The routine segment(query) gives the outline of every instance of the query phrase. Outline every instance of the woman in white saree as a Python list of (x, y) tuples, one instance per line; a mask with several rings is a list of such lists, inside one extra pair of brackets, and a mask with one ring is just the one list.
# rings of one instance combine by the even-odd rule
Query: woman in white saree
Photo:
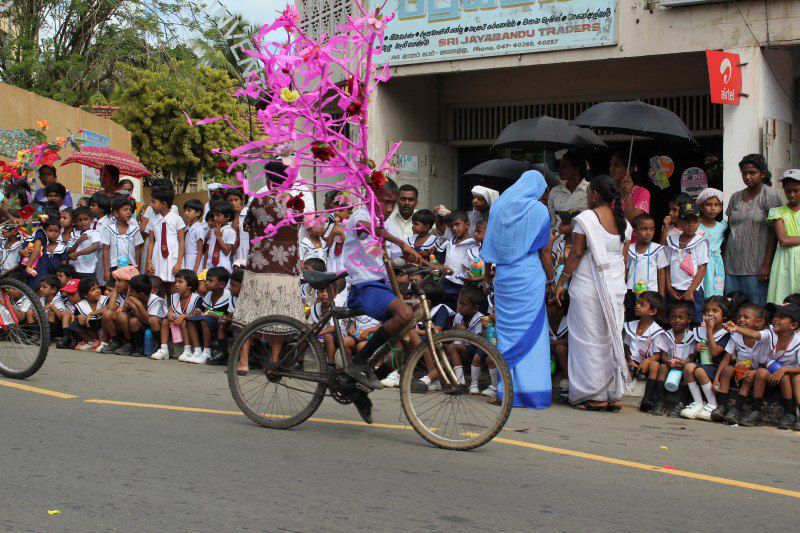
[(587, 195), (588, 210), (574, 218), (573, 245), (556, 290), (556, 298), (559, 304), (563, 303), (566, 283), (572, 303), (567, 318), (569, 349), (568, 369), (570, 378), (569, 401), (576, 409), (618, 412), (621, 408), (621, 399), (631, 379), (627, 368), (621, 334), (624, 325), (625, 267), (624, 262), (626, 243), (630, 238), (632, 229), (625, 219), (618, 187), (610, 176), (598, 176), (591, 181)]

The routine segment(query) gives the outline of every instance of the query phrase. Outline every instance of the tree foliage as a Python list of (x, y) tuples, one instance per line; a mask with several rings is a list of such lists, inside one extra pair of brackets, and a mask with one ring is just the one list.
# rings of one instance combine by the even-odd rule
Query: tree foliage
[(216, 148), (227, 151), (243, 142), (231, 128), (221, 122), (200, 128), (190, 126), (184, 111), (192, 117), (227, 116), (242, 133), (247, 135), (247, 107), (231, 95), (235, 92), (236, 81), (225, 72), (217, 69), (181, 64), (181, 75), (175, 76), (164, 66), (147, 69), (124, 67), (125, 85), (112, 97), (112, 104), (122, 106), (112, 119), (131, 131), (133, 147), (143, 163), (152, 171), (161, 172), (185, 189), (190, 181), (201, 175), (217, 174), (220, 178), (219, 158), (210, 152)]

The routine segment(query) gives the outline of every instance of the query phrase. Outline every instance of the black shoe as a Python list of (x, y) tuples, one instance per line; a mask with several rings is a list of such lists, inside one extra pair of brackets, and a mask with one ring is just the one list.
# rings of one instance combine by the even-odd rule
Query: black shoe
[(652, 410), (653, 408), (653, 404), (650, 400), (643, 399), (640, 404), (640, 408), (639, 408), (641, 412), (648, 412)]
[(667, 415), (669, 417), (676, 418), (680, 418), (680, 412), (683, 410), (684, 406), (682, 402), (675, 403), (677, 404), (672, 404), (669, 408)]
[(101, 350), (101, 353), (108, 354), (112, 354), (116, 353), (116, 350), (120, 349), (123, 345), (124, 344), (118, 341), (112, 341), (111, 343), (107, 345), (104, 349)]
[(738, 425), (745, 427), (752, 427), (760, 425), (762, 420), (762, 416), (760, 411), (754, 410), (749, 413), (741, 418)]
[(727, 405), (719, 405), (712, 411), (711, 416), (712, 420), (719, 422), (724, 422), (726, 415), (729, 411)]
[(326, 363), (326, 369), (328, 374), (331, 374), (335, 372), (336, 370), (336, 365), (333, 363)]
[(798, 420), (794, 425), (792, 428), (793, 431), (797, 431), (800, 432), (800, 420)]
[(651, 413), (654, 416), (661, 416), (665, 415), (666, 407), (663, 401), (656, 401), (653, 405), (653, 407)]
[(367, 394), (359, 390), (354, 394), (353, 403), (362, 419), (368, 424), (373, 424), (372, 413), (372, 403)]
[(129, 356), (133, 354), (134, 348), (133, 344), (130, 342), (126, 342), (114, 351), (113, 353), (119, 355), (127, 355)]
[(424, 394), (428, 392), (428, 385), (418, 379), (412, 379), (410, 386), (412, 393)]
[(735, 406), (729, 409), (724, 418), (724, 422), (725, 422), (731, 425), (735, 425), (739, 424), (740, 414), (739, 410)]
[(364, 386), (374, 390), (379, 390), (383, 388), (383, 386), (378, 379), (373, 370), (368, 364), (364, 364), (360, 365), (352, 362), (345, 367), (345, 373)]
[(787, 430), (793, 427), (797, 422), (797, 416), (793, 414), (786, 413), (782, 418), (779, 423), (777, 427), (781, 430)]
[(228, 361), (228, 357), (226, 353), (220, 350), (212, 350), (212, 354), (211, 358), (207, 360), (206, 364), (214, 366), (220, 366), (227, 365)]
[(56, 343), (56, 348), (59, 349), (67, 349), (69, 342), (70, 338), (68, 336), (64, 336), (64, 337), (59, 338)]

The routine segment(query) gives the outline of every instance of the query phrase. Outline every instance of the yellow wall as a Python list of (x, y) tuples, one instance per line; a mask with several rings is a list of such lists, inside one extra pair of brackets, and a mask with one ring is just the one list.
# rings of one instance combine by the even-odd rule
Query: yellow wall
[[(47, 119), (50, 128), (47, 132), (48, 138), (52, 140), (60, 136), (67, 136), (72, 132), (82, 129), (108, 136), (110, 140), (110, 147), (123, 152), (131, 153), (131, 134), (122, 126), (112, 121), (81, 110), (4, 83), (0, 83), (0, 102), (3, 102), (3, 111), (0, 115), (0, 128), (15, 129), (36, 128), (35, 123), (39, 120)], [(71, 152), (71, 148), (64, 148), (60, 153), (62, 158), (55, 163), (58, 173), (58, 179), (76, 198), (82, 190), (81, 176), (82, 165), (68, 165), (61, 168), (60, 164)]]

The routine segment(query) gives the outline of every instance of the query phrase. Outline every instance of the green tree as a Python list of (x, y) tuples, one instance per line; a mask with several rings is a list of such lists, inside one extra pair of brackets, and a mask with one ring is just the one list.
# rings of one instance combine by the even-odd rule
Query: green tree
[(230, 95), (235, 91), (236, 82), (225, 72), (217, 69), (181, 64), (179, 75), (174, 75), (164, 66), (147, 69), (124, 67), (125, 85), (112, 97), (111, 102), (122, 107), (112, 118), (131, 131), (133, 148), (143, 163), (152, 171), (156, 171), (171, 179), (185, 191), (189, 182), (199, 175), (220, 174), (219, 159), (210, 152), (215, 148), (228, 150), (242, 143), (223, 121), (202, 126), (190, 126), (183, 111), (194, 119), (226, 115), (240, 131), (247, 135), (247, 107)]

